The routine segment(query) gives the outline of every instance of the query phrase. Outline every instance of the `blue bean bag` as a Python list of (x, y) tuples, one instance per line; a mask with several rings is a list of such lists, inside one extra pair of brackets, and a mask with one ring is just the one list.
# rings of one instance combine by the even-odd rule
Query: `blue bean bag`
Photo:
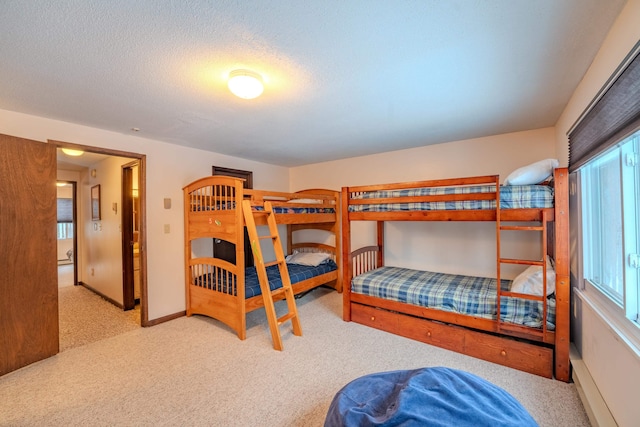
[(325, 420), (325, 427), (348, 426), (457, 426), (489, 427), (504, 426), (525, 427), (538, 425), (519, 402), (504, 390), (472, 374), (458, 370), (440, 367), (395, 371), (372, 374), (354, 380), (341, 389), (334, 397)]

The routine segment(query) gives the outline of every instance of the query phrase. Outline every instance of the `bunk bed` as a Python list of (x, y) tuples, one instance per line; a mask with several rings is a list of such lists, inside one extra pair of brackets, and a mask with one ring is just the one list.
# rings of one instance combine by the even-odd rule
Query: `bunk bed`
[[(251, 200), (252, 211), (262, 211), (267, 200), (271, 203), (278, 225), (286, 225), (286, 239), (291, 263), (287, 264), (294, 294), (299, 295), (324, 284), (342, 292), (340, 267), (339, 208), (339, 192), (321, 189), (300, 191), (293, 193), (244, 189), (242, 179), (225, 176), (207, 176), (183, 187), (184, 198), (186, 315), (200, 314), (219, 320), (234, 330), (240, 339), (246, 339), (246, 313), (265, 307), (255, 267), (245, 266), (245, 251), (251, 251), (245, 244), (245, 223), (242, 207), (242, 200)], [(214, 256), (197, 257), (193, 254), (192, 241), (202, 238), (223, 240), (235, 245), (235, 263)], [(297, 233), (305, 230), (324, 230), (335, 237), (335, 246), (325, 243), (300, 241), (306, 233)], [(267, 267), (271, 290), (282, 286), (277, 266)], [(266, 216), (258, 214), (253, 216), (257, 226), (266, 225)], [(285, 295), (281, 294), (273, 300), (283, 299)]]
[[(535, 185), (500, 185), (498, 175), (342, 188), (343, 306), (344, 321), (352, 321), (475, 357), (546, 377), (569, 382), (569, 280), (568, 173), (566, 167), (549, 170), (552, 178)], [(389, 221), (465, 221), (496, 222), (496, 278), (480, 278), (398, 268), (384, 264), (385, 224)], [(540, 234), (541, 258), (533, 260), (508, 258), (501, 254), (501, 234), (508, 230)], [(357, 221), (375, 221), (376, 244), (351, 250), (351, 224)], [(512, 281), (501, 278), (502, 267), (508, 264), (529, 267)]]

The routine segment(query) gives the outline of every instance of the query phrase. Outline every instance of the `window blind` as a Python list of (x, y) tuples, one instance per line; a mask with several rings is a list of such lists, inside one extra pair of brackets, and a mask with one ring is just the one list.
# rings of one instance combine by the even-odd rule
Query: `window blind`
[(638, 42), (616, 71), (569, 132), (569, 171), (573, 172), (597, 155), (603, 152), (640, 127), (640, 42)]
[(57, 223), (73, 223), (73, 198), (57, 198)]

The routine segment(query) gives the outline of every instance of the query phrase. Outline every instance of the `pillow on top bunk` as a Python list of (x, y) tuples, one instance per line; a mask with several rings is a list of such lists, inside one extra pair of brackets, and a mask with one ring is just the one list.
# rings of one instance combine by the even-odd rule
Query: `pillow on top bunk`
[[(513, 292), (541, 296), (543, 295), (543, 270), (542, 266), (530, 266), (516, 277), (511, 284), (511, 291)], [(546, 257), (547, 267), (547, 297), (555, 292), (555, 285), (556, 275), (549, 256)]]
[(323, 263), (327, 262), (331, 259), (331, 255), (327, 253), (315, 252), (295, 252), (294, 254), (288, 255), (285, 259), (287, 263), (291, 264), (295, 264), (311, 266), (317, 266)]
[(559, 167), (559, 161), (556, 159), (545, 159), (517, 169), (509, 174), (504, 181), (504, 185), (531, 185), (540, 183), (552, 176), (554, 169)]

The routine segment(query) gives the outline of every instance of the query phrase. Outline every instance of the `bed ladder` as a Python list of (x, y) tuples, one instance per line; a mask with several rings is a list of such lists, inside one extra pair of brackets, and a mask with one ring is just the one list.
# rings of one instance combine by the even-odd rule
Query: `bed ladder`
[[(497, 285), (498, 289), (497, 298), (497, 308), (498, 330), (517, 330), (518, 328), (511, 327), (510, 324), (500, 320), (500, 301), (501, 297), (512, 297), (537, 301), (542, 302), (543, 310), (543, 316), (542, 327), (539, 334), (541, 338), (547, 334), (547, 325), (548, 305), (545, 301), (548, 283), (547, 282), (547, 265), (546, 260), (547, 248), (548, 218), (546, 210), (542, 210), (540, 214), (540, 225), (502, 225), (500, 218), (500, 214), (498, 209), (497, 222), (497, 232), (498, 236), (497, 241), (498, 258), (497, 273)], [(534, 265), (542, 267), (543, 275), (543, 296), (538, 296), (517, 293), (502, 290), (500, 285), (501, 271), (501, 264), (505, 264)], [(542, 261), (506, 258), (501, 258), (500, 232), (504, 230), (537, 232), (541, 232), (541, 243)]]
[[(264, 202), (264, 211), (253, 211), (250, 200), (243, 200), (243, 213), (258, 276), (266, 313), (272, 337), (274, 349), (281, 351), (283, 347), (279, 326), (285, 322), (291, 319), (294, 335), (301, 336), (302, 332), (297, 309), (289, 275), (274, 213), (270, 202)], [(282, 282), (282, 287), (272, 291), (269, 284), (266, 267), (277, 264)], [(265, 264), (259, 240), (269, 239), (273, 244), (276, 260)], [(288, 313), (281, 317), (277, 318), (273, 299), (282, 295), (287, 301)], [(269, 234), (265, 236), (258, 236), (255, 220), (256, 216), (265, 216), (269, 230)]]

